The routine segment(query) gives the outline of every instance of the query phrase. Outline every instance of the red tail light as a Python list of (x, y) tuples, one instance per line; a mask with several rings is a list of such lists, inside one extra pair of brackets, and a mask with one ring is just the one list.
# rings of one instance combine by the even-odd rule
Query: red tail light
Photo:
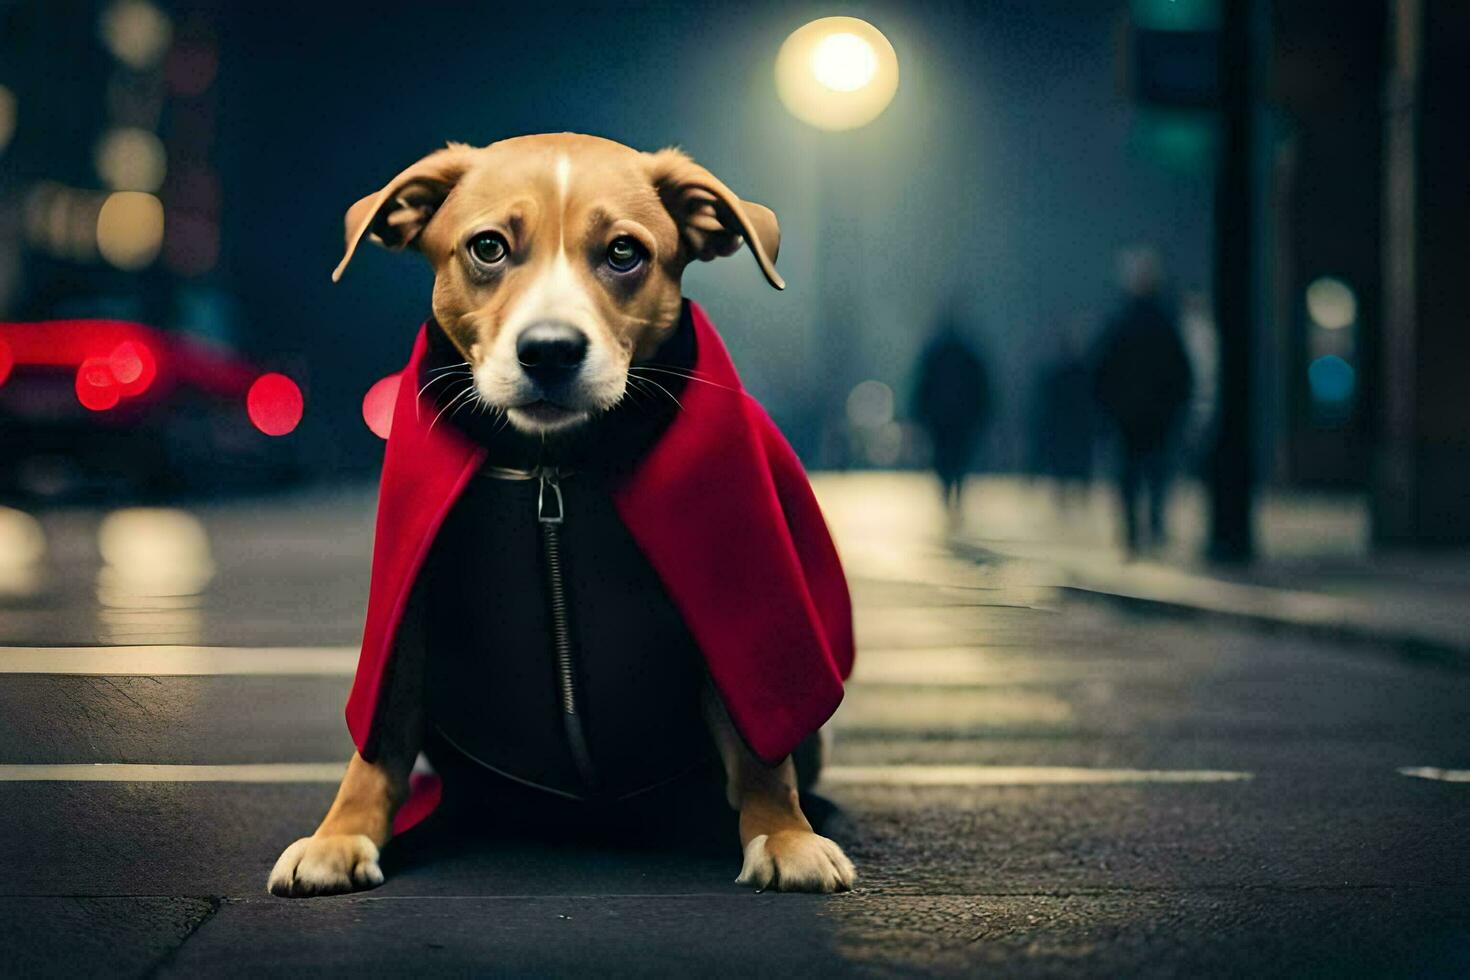
[(122, 396), (121, 388), (113, 374), (108, 360), (97, 357), (85, 359), (78, 368), (75, 387), (78, 400), (85, 407), (94, 411), (103, 411), (116, 407)]
[(302, 418), (304, 403), (302, 393), (294, 381), (280, 373), (268, 373), (257, 378), (248, 391), (246, 400), (247, 412), (251, 421), (261, 431), (270, 436), (283, 436), (294, 430)]
[(117, 345), (108, 356), (108, 363), (114, 377), (120, 386), (122, 394), (129, 397), (141, 394), (150, 387), (157, 375), (157, 361), (147, 344), (129, 340)]

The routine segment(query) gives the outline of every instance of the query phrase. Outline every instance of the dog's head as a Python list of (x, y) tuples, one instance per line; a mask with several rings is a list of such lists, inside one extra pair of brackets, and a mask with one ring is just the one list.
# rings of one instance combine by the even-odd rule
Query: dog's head
[(646, 154), (609, 140), (575, 134), (520, 136), (477, 149), (455, 143), (424, 158), (347, 210), (345, 253), (332, 278), (338, 279), (364, 237), (391, 249), (416, 248), (435, 268), (432, 314), (472, 369), (475, 394), (522, 431), (544, 433), (569, 428), (616, 404), (624, 396), (630, 364), (651, 355), (678, 324), (681, 274), (689, 261), (731, 255), (746, 242), (767, 280), (778, 289), (785, 286), (774, 266), (779, 244), (778, 222), (770, 209), (740, 199), (714, 175), (674, 148)]

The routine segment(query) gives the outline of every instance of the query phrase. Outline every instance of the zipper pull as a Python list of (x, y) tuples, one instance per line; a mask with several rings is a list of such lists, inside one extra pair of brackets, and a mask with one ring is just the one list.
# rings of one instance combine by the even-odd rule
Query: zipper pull
[[(560, 525), (564, 518), (564, 505), (556, 471), (544, 469), (540, 470), (537, 506), (537, 520), (543, 524)], [(553, 493), (549, 497), (546, 492), (549, 485)], [(554, 500), (554, 510), (548, 509)]]

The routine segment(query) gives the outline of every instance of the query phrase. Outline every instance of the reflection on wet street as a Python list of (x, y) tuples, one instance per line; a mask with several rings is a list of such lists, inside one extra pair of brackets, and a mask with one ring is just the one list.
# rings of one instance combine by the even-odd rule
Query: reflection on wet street
[(113, 511), (101, 520), (96, 541), (102, 565), (97, 574), (99, 642), (122, 645), (139, 642), (188, 644), (200, 642), (202, 597), (215, 573), (207, 532), (197, 517), (183, 510), (137, 508)]
[(296, 646), (302, 643), (353, 643), (360, 628), (372, 534), (372, 490), (366, 488), (316, 497), (306, 496), (240, 506), (180, 508), (68, 509), (35, 515), (0, 509), (0, 643), (15, 645), (95, 645), (179, 644)]

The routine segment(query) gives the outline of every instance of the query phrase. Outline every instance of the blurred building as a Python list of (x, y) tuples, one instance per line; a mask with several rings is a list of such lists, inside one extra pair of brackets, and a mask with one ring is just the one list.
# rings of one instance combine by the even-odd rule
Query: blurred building
[(14, 2), (0, 4), (0, 131), (0, 264), (0, 318), (27, 320), (110, 316), (227, 340), (232, 336), (230, 292), (220, 272), (222, 187), (219, 173), (217, 17), (209, 4), (160, 4), (147, 0), (68, 0), (56, 3)]
[(1386, 543), (1470, 542), (1470, 400), (1464, 397), (1463, 380), (1470, 367), (1470, 297), (1463, 280), (1470, 224), (1465, 175), (1470, 172), (1470, 148), (1455, 100), (1470, 80), (1463, 54), (1470, 39), (1470, 7), (1452, 0), (1401, 0), (1348, 4), (1317, 1), (1270, 4), (1270, 97), (1279, 117), (1270, 142), (1263, 146), (1269, 249), (1269, 345), (1274, 348), (1275, 476), (1295, 484), (1371, 491), (1376, 539)]
[[(1248, 378), (1222, 378), (1223, 392), (1248, 384), (1254, 467), (1262, 483), (1371, 496), (1375, 538), (1388, 545), (1470, 541), (1470, 404), (1459, 389), (1470, 364), (1470, 343), (1463, 328), (1470, 299), (1460, 281), (1470, 224), (1464, 175), (1470, 170), (1464, 127), (1455, 123), (1455, 96), (1470, 80), (1461, 54), (1470, 38), (1470, 7), (1452, 0), (1384, 0), (1347, 4), (1321, 0), (1235, 2), (1251, 33), (1250, 200), (1219, 204), (1250, 212), (1253, 295)], [(1184, 146), (1208, 147), (1219, 138), (1216, 48), (1225, 0), (1132, 0), (1122, 63), (1141, 129), (1156, 157), (1178, 159)]]
[(1385, 3), (1337, 4), (1310, 2), (1274, 5), (1270, 22), (1269, 97), (1278, 113), (1262, 147), (1267, 164), (1262, 194), (1268, 204), (1271, 272), (1269, 311), (1279, 367), (1271, 395), (1282, 427), (1274, 462), (1277, 475), (1298, 485), (1358, 489), (1368, 487), (1374, 444), (1373, 426), (1380, 389), (1371, 367), (1377, 360), (1381, 321), (1381, 190), (1383, 127), (1378, 109), (1385, 75)]

